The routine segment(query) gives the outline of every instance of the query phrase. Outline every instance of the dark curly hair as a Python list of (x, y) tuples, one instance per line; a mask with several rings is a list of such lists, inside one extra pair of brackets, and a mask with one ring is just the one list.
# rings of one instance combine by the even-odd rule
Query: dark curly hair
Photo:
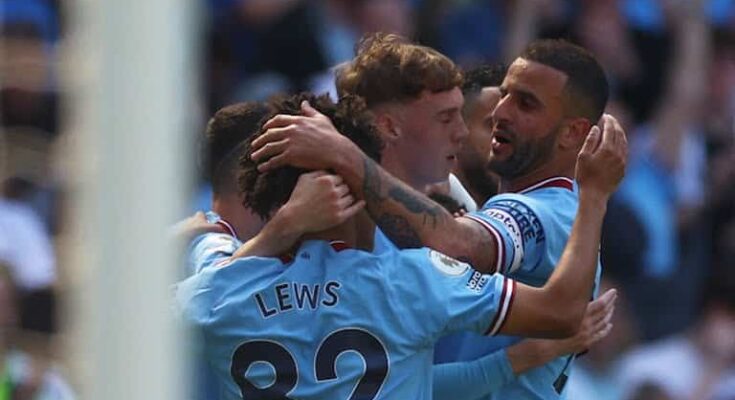
[[(314, 108), (328, 117), (339, 132), (351, 140), (369, 157), (379, 163), (383, 144), (373, 124), (372, 117), (362, 99), (356, 96), (345, 96), (336, 104), (326, 95), (317, 96), (310, 93), (302, 93), (292, 96), (273, 99), (268, 104), (269, 112), (264, 121), (278, 114), (301, 115), (300, 105), (305, 99)], [(263, 134), (262, 130), (246, 141), (247, 149), (239, 159), (239, 187), (244, 196), (243, 204), (265, 220), (269, 219), (276, 210), (288, 200), (301, 174), (308, 171), (293, 167), (284, 167), (263, 173), (259, 172), (256, 163), (252, 161), (250, 143)]]

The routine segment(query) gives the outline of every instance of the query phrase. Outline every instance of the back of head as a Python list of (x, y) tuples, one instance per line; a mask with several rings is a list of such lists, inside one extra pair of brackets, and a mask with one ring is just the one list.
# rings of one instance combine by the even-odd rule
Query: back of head
[(214, 193), (219, 194), (230, 192), (236, 192), (236, 173), (239, 156), (244, 149), (243, 143), (260, 128), (263, 119), (268, 112), (266, 105), (258, 102), (244, 102), (230, 105), (218, 110), (210, 120), (207, 126), (205, 136), (206, 142), (204, 156), (207, 176), (212, 184)]
[[(315, 109), (330, 118), (337, 131), (350, 139), (369, 157), (379, 162), (382, 149), (382, 143), (372, 122), (372, 115), (368, 112), (363, 100), (355, 96), (345, 96), (336, 104), (326, 95), (316, 96), (308, 92), (288, 97), (271, 100), (268, 104), (269, 112), (266, 119), (278, 114), (301, 115), (300, 105), (305, 99)], [(265, 132), (259, 131), (246, 142), (247, 151), (239, 157), (239, 187), (244, 196), (243, 204), (264, 219), (268, 219), (281, 206), (288, 200), (300, 176), (305, 170), (292, 167), (284, 167), (263, 173), (259, 172), (256, 163), (252, 161), (250, 143)]]
[(464, 81), (462, 85), (462, 91), (466, 101), (468, 98), (478, 94), (483, 88), (490, 87), (500, 87), (507, 72), (507, 67), (502, 64), (494, 64), (490, 65), (482, 65), (464, 72)]
[(545, 39), (532, 42), (521, 54), (520, 58), (545, 65), (564, 73), (568, 78), (565, 89), (566, 109), (569, 116), (587, 118), (590, 122), (595, 123), (599, 120), (605, 109), (609, 94), (609, 88), (607, 79), (603, 69), (591, 53), (583, 48), (566, 41), (558, 39)]
[(422, 92), (427, 91), (434, 93), (441, 92), (460, 86), (462, 82), (461, 70), (447, 57), (432, 48), (415, 44), (395, 34), (376, 33), (365, 37), (358, 44), (356, 57), (339, 71), (336, 81), (337, 89), (340, 97), (347, 95), (357, 95), (364, 99), (369, 108), (379, 104), (396, 101), (401, 102), (408, 101), (418, 98)]

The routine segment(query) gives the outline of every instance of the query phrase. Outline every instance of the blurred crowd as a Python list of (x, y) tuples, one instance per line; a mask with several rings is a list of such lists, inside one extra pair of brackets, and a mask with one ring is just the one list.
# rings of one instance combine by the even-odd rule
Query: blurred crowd
[[(265, 99), (278, 92), (333, 91), (333, 67), (352, 58), (355, 42), (366, 32), (382, 31), (402, 34), (439, 50), (465, 68), (511, 61), (530, 40), (540, 37), (564, 37), (591, 50), (605, 67), (612, 89), (609, 111), (624, 124), (630, 140), (631, 155), (627, 176), (608, 208), (601, 251), (606, 285), (617, 287), (621, 293), (613, 333), (581, 359), (570, 380), (569, 399), (735, 399), (735, 56), (735, 0), (204, 0), (201, 17), (204, 29), (200, 109), (203, 117), (232, 102)], [(59, 81), (59, 53), (65, 43), (66, 3), (60, 0), (0, 0), (0, 314), (0, 372), (0, 398), (65, 399), (73, 397), (57, 370), (58, 299), (63, 292), (64, 272), (58, 265), (57, 237), (63, 228), (63, 179), (53, 166), (65, 154), (56, 151), (63, 133), (64, 111)]]

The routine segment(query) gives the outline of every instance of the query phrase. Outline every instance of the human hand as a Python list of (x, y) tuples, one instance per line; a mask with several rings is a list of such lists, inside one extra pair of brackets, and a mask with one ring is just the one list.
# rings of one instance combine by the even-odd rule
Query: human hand
[(337, 158), (355, 144), (338, 132), (328, 117), (311, 107), (305, 100), (301, 105), (303, 115), (278, 115), (266, 122), (262, 128), (266, 131), (251, 143), (252, 150), (251, 159), (259, 164), (258, 170), (263, 172), (287, 165), (312, 170), (336, 168)]
[(615, 118), (608, 114), (604, 114), (600, 121), (602, 128), (596, 126), (592, 127), (578, 156), (575, 174), (580, 187), (580, 197), (584, 194), (591, 194), (606, 199), (614, 192), (624, 176), (628, 152), (627, 141), (624, 130)]
[(321, 231), (343, 223), (365, 207), (365, 200), (356, 201), (341, 177), (324, 171), (313, 171), (300, 176), (292, 194), (288, 201), (279, 212), (291, 221), (295, 230), (301, 234)]
[(614, 311), (617, 292), (615, 289), (610, 289), (597, 299), (588, 304), (580, 329), (576, 335), (568, 339), (565, 339), (562, 354), (579, 353), (586, 351), (593, 345), (608, 335), (613, 327), (611, 321)]
[(204, 213), (199, 211), (192, 215), (177, 223), (171, 228), (172, 236), (177, 239), (183, 239), (187, 240), (196, 236), (206, 233), (214, 232), (219, 233), (226, 233), (223, 227), (217, 224), (213, 224), (208, 222)]

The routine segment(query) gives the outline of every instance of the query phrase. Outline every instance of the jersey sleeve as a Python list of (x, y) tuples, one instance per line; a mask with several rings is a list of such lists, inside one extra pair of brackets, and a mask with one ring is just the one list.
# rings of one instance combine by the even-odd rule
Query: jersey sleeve
[(201, 327), (208, 324), (211, 320), (212, 308), (217, 297), (215, 292), (212, 287), (212, 281), (214, 277), (215, 269), (209, 269), (193, 275), (174, 285), (175, 301), (175, 313), (187, 323), (196, 327)]
[(493, 198), (486, 203), (480, 211), (466, 214), (464, 217), (476, 222), (488, 231), (492, 239), (496, 242), (498, 250), (494, 264), (496, 271), (503, 274), (509, 274), (521, 269), (529, 271), (535, 268), (544, 256), (546, 245), (546, 233), (542, 221), (544, 209), (536, 202), (523, 195), (501, 195)]
[(461, 262), (436, 251), (424, 248), (423, 249), (404, 251), (403, 264), (396, 267), (406, 276), (391, 280), (396, 284), (408, 284), (404, 299), (421, 298), (421, 302), (416, 302), (410, 307), (420, 320), (417, 329), (423, 330), (424, 337), (433, 344), (441, 337), (453, 332), (470, 331), (487, 335), (494, 335), (500, 330), (512, 305), (515, 281), (498, 274), (487, 275), (477, 272), (468, 264)]
[(199, 236), (194, 239), (189, 247), (187, 266), (187, 272), (189, 275), (199, 273), (206, 267), (217, 264), (226, 260), (233, 255), (240, 245), (237, 239), (227, 234), (215, 233), (208, 233)]
[(477, 400), (486, 397), (515, 379), (509, 359), (505, 350), (498, 350), (473, 361), (457, 362), (433, 365), (432, 369), (433, 381), (433, 399)]

